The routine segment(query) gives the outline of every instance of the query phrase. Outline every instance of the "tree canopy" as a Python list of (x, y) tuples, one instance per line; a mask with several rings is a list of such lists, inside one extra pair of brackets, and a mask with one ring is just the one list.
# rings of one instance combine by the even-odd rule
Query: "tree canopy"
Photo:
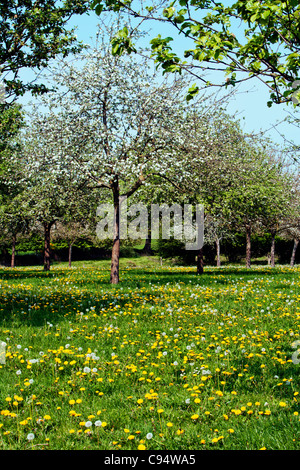
[[(298, 90), (300, 84), (299, 77), (300, 55), (300, 6), (298, 0), (242, 0), (222, 3), (211, 0), (180, 0), (152, 2), (147, 3), (128, 0), (94, 0), (92, 5), (98, 15), (104, 10), (115, 11), (125, 11), (137, 19), (158, 21), (172, 26), (175, 32), (180, 34), (190, 41), (190, 47), (186, 47), (183, 58), (172, 46), (173, 37), (164, 37), (160, 34), (151, 39), (152, 55), (165, 72), (179, 72), (184, 69), (189, 71), (206, 85), (228, 86), (256, 77), (268, 87), (270, 94), (269, 107), (274, 103), (293, 102), (296, 106), (299, 102)], [(124, 27), (113, 40), (113, 50), (116, 55), (125, 49), (131, 51), (135, 49), (131, 37), (131, 31)], [(220, 81), (212, 83), (202, 76), (204, 71), (222, 72)], [(196, 84), (191, 90), (194, 95), (199, 90)]]

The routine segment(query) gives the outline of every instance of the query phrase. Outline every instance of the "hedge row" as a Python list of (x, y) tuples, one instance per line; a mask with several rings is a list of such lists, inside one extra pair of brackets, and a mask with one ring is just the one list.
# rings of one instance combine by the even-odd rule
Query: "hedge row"
[[(194, 264), (197, 251), (187, 251), (184, 244), (176, 240), (172, 239), (170, 240), (161, 240), (152, 242), (152, 248), (153, 254), (166, 258), (170, 258), (181, 264)], [(90, 240), (85, 239), (81, 239), (76, 242), (72, 248), (72, 261), (105, 259), (109, 258), (112, 244), (110, 240), (106, 241), (102, 241), (97, 244), (93, 244)], [(42, 238), (36, 235), (29, 240), (24, 239), (19, 241), (16, 246), (16, 265), (43, 265), (43, 242)], [(226, 258), (229, 263), (241, 262), (245, 256), (245, 236), (242, 234), (236, 234), (233, 240), (221, 240), (221, 253), (222, 259)], [(267, 262), (267, 257), (270, 252), (271, 240), (271, 236), (267, 234), (263, 236), (254, 235), (252, 238), (252, 259), (257, 261)], [(290, 261), (294, 241), (276, 237), (276, 259), (279, 264), (288, 264)], [(51, 243), (52, 253), (52, 260), (59, 261), (68, 261), (68, 243), (65, 239)], [(121, 241), (121, 257), (134, 257), (143, 254), (143, 249), (135, 247), (137, 242)], [(204, 262), (209, 265), (216, 264), (216, 250), (214, 245), (205, 244), (203, 249), (204, 255)], [(10, 260), (11, 250), (7, 245), (0, 248), (0, 263), (3, 265), (10, 265)], [(300, 263), (300, 249), (296, 254), (296, 264)]]

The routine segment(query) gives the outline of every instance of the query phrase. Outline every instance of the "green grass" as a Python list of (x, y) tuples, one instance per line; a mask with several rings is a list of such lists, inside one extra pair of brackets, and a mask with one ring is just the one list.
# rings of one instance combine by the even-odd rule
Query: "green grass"
[[(39, 268), (0, 269), (0, 340), (7, 343), (5, 364), (0, 365), (0, 449), (85, 449), (126, 450), (144, 448), (149, 450), (228, 449), (300, 449), (299, 364), (291, 359), (298, 354), (292, 343), (300, 339), (300, 291), (299, 268), (261, 266), (247, 270), (243, 267), (206, 268), (203, 276), (197, 276), (194, 267), (161, 266), (156, 258), (139, 257), (121, 260), (121, 283), (115, 287), (109, 284), (109, 262), (78, 262), (69, 270), (65, 264), (54, 265), (48, 274)], [(29, 433), (35, 434), (32, 442), (27, 439)]]

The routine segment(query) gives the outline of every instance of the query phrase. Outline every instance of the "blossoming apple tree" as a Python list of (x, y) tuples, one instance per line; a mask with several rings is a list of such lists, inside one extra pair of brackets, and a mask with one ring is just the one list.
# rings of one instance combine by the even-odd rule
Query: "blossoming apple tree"
[(44, 242), (44, 270), (50, 270), (50, 251), (51, 231), (57, 221), (66, 222), (77, 217), (77, 212), (81, 214), (85, 207), (91, 199), (86, 197), (84, 181), (77, 176), (75, 166), (65, 159), (63, 133), (62, 129), (58, 129), (56, 120), (52, 115), (46, 116), (37, 110), (33, 110), (30, 123), (22, 137), (23, 144), (22, 149), (22, 154), (18, 156), (19, 162), (22, 169), (22, 183), (25, 188), (19, 207), (19, 212), (27, 214), (31, 221), (31, 230), (43, 232)]
[[(158, 80), (151, 63), (140, 55), (132, 56), (112, 56), (109, 40), (99, 40), (95, 47), (80, 56), (80, 63), (63, 62), (53, 73), (53, 78), (57, 86), (56, 92), (49, 95), (43, 102), (53, 119), (61, 139), (57, 145), (64, 156), (64, 164), (73, 166), (82, 180), (87, 181), (90, 188), (103, 188), (111, 192), (114, 210), (114, 223), (110, 283), (119, 283), (120, 229), (120, 208), (123, 202), (140, 188), (146, 180), (157, 174), (166, 179), (170, 175), (177, 183), (184, 179), (183, 167), (178, 154), (178, 149), (185, 127), (184, 85), (183, 78), (163, 79)], [(100, 30), (98, 38), (103, 38), (109, 32)]]

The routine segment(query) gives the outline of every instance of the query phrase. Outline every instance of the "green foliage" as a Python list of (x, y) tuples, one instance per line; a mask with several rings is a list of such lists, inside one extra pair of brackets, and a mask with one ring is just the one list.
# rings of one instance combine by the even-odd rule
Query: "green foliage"
[(22, 252), (42, 252), (43, 248), (43, 242), (44, 244), (43, 238), (41, 234), (35, 233), (33, 233), (29, 235), (31, 236), (24, 236), (19, 238), (16, 245), (16, 250)]
[[(205, 79), (200, 75), (206, 69), (223, 72), (223, 78), (217, 85), (226, 87), (254, 77), (259, 77), (268, 87), (270, 95), (269, 107), (274, 103), (293, 102), (296, 106), (300, 101), (295, 99), (295, 92), (293, 85), (299, 76), (300, 58), (300, 7), (299, 2), (292, 0), (283, 1), (279, 0), (247, 1), (241, 0), (224, 4), (220, 2), (196, 0), (181, 0), (156, 4), (139, 9), (137, 4), (131, 0), (125, 2), (117, 0), (94, 0), (93, 5), (99, 15), (105, 10), (117, 12), (124, 11), (144, 21), (153, 20), (172, 25), (175, 33), (181, 34), (191, 41), (191, 47), (184, 50), (184, 61), (170, 45), (172, 37), (163, 38), (159, 35), (151, 40), (152, 56), (164, 72), (177, 72), (182, 69), (189, 70), (205, 84)], [(239, 30), (235, 27), (239, 20)]]
[(112, 51), (113, 55), (121, 55), (126, 51), (127, 53), (136, 52), (136, 50), (134, 46), (133, 45), (132, 39), (128, 36), (128, 30), (125, 26), (122, 30), (118, 31), (111, 41), (112, 47)]
[(24, 125), (24, 114), (20, 105), (15, 104), (10, 106), (4, 104), (0, 104), (0, 186), (2, 186), (2, 194), (5, 188), (4, 182), (4, 178), (7, 172), (10, 167), (10, 161), (13, 152), (15, 152), (19, 149), (19, 145), (16, 140), (16, 138), (20, 130)]
[(82, 14), (88, 11), (90, 2), (85, 0), (64, 0), (60, 3), (53, 0), (44, 0), (38, 3), (31, 0), (20, 0), (16, 2), (11, 0), (0, 3), (0, 69), (2, 74), (7, 74), (3, 80), (5, 84), (7, 95), (23, 95), (28, 89), (34, 93), (44, 93), (47, 89), (44, 84), (26, 83), (18, 78), (19, 70), (25, 68), (39, 68), (47, 66), (49, 60), (60, 54), (64, 56), (79, 51), (82, 46), (76, 40), (74, 29), (67, 30), (67, 21), (75, 14)]

